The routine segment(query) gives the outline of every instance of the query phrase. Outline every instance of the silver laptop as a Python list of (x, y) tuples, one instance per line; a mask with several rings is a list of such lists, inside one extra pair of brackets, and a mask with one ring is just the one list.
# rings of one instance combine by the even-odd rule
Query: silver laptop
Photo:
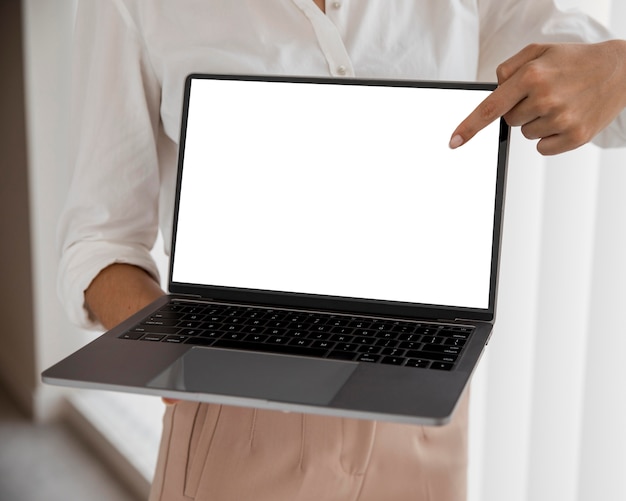
[(509, 129), (502, 119), (488, 127), (462, 148), (450, 150), (447, 142), (456, 125), (495, 88), (493, 84), (217, 75), (192, 75), (186, 80), (168, 294), (43, 373), (44, 383), (130, 392), (226, 404), (438, 426), (449, 421), (491, 334), (494, 319)]

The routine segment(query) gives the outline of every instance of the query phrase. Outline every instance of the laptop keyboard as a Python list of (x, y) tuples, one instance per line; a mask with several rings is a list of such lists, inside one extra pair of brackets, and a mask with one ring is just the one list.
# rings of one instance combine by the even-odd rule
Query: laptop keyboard
[(118, 337), (125, 339), (169, 343), (177, 343), (283, 354), (444, 370), (452, 370), (474, 327), (418, 322), (387, 320), (367, 317), (265, 308), (216, 303), (206, 304), (176, 300), (166, 305), (146, 320)]

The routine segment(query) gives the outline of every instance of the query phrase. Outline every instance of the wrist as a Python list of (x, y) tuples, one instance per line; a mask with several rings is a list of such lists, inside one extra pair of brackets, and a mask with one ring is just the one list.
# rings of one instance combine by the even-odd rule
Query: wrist
[(164, 293), (155, 279), (143, 269), (136, 266), (125, 264), (113, 264), (102, 270), (91, 283), (85, 292), (85, 303), (93, 319), (98, 321), (107, 329), (112, 328), (159, 297)]

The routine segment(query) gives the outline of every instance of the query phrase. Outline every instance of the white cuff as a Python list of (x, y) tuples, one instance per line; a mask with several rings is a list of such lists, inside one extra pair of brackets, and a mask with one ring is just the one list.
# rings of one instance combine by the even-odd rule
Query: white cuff
[(82, 241), (66, 249), (60, 261), (59, 272), (57, 279), (57, 292), (71, 322), (81, 327), (91, 329), (102, 329), (101, 325), (90, 317), (85, 304), (84, 293), (94, 279), (103, 269), (112, 264), (119, 263), (130, 264), (140, 267), (149, 273), (155, 280), (159, 281), (159, 271), (148, 249), (141, 247), (135, 247), (125, 244), (97, 241), (98, 242)]

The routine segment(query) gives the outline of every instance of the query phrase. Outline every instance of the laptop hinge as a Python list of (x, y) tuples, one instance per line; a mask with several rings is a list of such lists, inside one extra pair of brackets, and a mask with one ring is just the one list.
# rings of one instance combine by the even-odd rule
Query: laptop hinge
[(486, 320), (475, 319), (463, 318), (458, 317), (454, 319), (454, 322), (468, 323), (473, 324), (483, 324), (483, 323), (487, 324), (491, 323), (490, 321)]
[(197, 300), (201, 300), (212, 301), (212, 298), (207, 298), (200, 295), (194, 294), (172, 293), (173, 299), (177, 299), (186, 300), (190, 299)]

